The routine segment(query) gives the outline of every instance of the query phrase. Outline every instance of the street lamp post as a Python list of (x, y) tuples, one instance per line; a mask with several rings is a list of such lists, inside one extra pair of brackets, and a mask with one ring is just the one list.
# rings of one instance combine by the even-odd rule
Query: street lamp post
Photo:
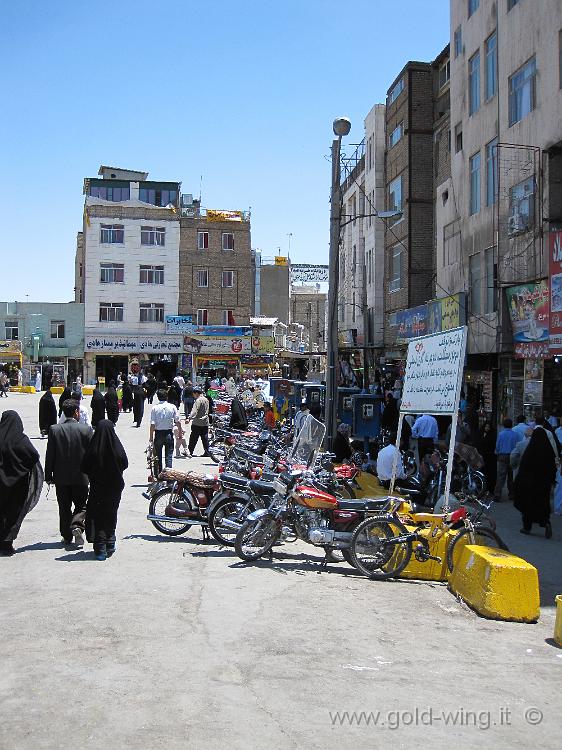
[(338, 291), (341, 202), (340, 166), (341, 138), (349, 134), (351, 127), (351, 122), (347, 117), (334, 119), (333, 132), (337, 137), (333, 139), (331, 153), (332, 175), (331, 191), (329, 269), (328, 312), (327, 353), (326, 394), (325, 419), (326, 423), (326, 448), (331, 450), (336, 433), (337, 417), (337, 375), (338, 353)]

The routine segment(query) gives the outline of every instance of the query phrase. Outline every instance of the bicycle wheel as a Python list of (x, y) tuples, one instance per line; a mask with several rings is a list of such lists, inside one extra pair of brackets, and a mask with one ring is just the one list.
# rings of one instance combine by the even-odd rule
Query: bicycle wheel
[(492, 547), (507, 550), (507, 546), (495, 531), (488, 527), (479, 524), (473, 527), (465, 527), (458, 532), (448, 546), (446, 556), (449, 572), (453, 571), (455, 565), (460, 558), (461, 552), (467, 544), (473, 544)]
[(396, 519), (387, 520), (375, 516), (367, 519), (357, 526), (353, 534), (349, 552), (352, 563), (363, 575), (376, 580), (383, 580), (398, 576), (408, 563), (412, 553), (412, 544), (410, 540), (397, 543), (390, 543), (394, 537), (408, 533), (406, 527)]

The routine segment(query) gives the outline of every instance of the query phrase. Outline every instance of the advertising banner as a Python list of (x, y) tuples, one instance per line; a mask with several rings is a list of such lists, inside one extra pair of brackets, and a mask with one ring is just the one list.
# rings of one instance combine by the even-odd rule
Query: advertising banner
[(329, 279), (329, 267), (326, 265), (300, 264), (291, 264), (290, 272), (292, 283), (303, 283), (307, 284), (316, 283), (327, 283)]
[(85, 337), (85, 352), (114, 353), (173, 353), (182, 351), (183, 340), (182, 336), (156, 335), (125, 335), (121, 336), (109, 334), (105, 335), (87, 335)]
[(427, 305), (422, 305), (417, 307), (399, 311), (396, 313), (397, 317), (398, 332), (396, 338), (397, 342), (408, 342), (410, 339), (423, 336), (427, 333)]
[(192, 331), (189, 332), (196, 338), (216, 336), (219, 337), (238, 337), (251, 336), (252, 330), (251, 326), (239, 326), (205, 325), (203, 326), (193, 325)]
[(220, 338), (215, 336), (204, 338), (198, 338), (185, 336), (183, 340), (183, 351), (186, 352), (205, 355), (228, 354), (232, 355), (234, 354), (251, 353), (251, 337), (236, 337)]
[(562, 353), (562, 231), (557, 232), (550, 232), (549, 241), (549, 265), (550, 287), (550, 335), (549, 346), (551, 354)]
[(549, 290), (547, 282), (541, 281), (507, 288), (506, 293), (513, 334), (514, 354), (515, 358), (521, 359), (528, 358), (543, 359), (550, 356), (549, 343), (549, 321), (550, 311)]
[(217, 210), (207, 209), (206, 216), (207, 221), (212, 222), (232, 221), (243, 222), (243, 211), (221, 210)]
[(191, 315), (179, 316), (166, 316), (166, 334), (181, 334), (192, 333), (193, 325), (193, 320)]
[(524, 405), (542, 406), (543, 396), (544, 360), (539, 359), (526, 359), (524, 365), (524, 386), (523, 401)]

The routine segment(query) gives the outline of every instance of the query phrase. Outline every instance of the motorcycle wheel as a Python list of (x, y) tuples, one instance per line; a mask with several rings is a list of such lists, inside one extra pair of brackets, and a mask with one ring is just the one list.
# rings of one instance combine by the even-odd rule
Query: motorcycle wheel
[(463, 549), (468, 544), (473, 544), (487, 546), (501, 549), (507, 551), (508, 547), (499, 536), (499, 535), (487, 526), (477, 525), (472, 528), (466, 527), (460, 530), (448, 546), (446, 557), (448, 569), (452, 572), (459, 559)]
[(248, 515), (259, 507), (257, 503), (240, 498), (233, 497), (229, 497), (217, 504), (210, 513), (208, 521), (210, 531), (213, 536), (221, 545), (228, 546), (234, 546), (237, 531), (222, 526), (221, 524), (224, 519), (229, 518), (243, 523)]
[(270, 551), (280, 536), (278, 526), (274, 519), (270, 516), (266, 516), (258, 519), (245, 522), (237, 533), (235, 541), (235, 550), (237, 555), (243, 560), (247, 562), (252, 562), (257, 560)]
[(349, 552), (353, 565), (364, 575), (374, 580), (383, 580), (398, 576), (408, 563), (412, 553), (412, 541), (403, 542), (396, 544), (387, 544), (386, 542), (396, 536), (408, 533), (406, 527), (396, 519), (389, 520), (372, 517), (360, 523), (354, 531)]
[[(155, 494), (152, 498), (149, 505), (149, 515), (159, 515), (164, 516), (166, 508), (173, 498), (173, 493), (171, 488), (165, 488)], [(184, 524), (152, 520), (151, 522), (158, 531), (166, 535), (173, 536), (178, 536), (188, 531), (192, 525), (188, 523)], [(186, 497), (182, 496), (182, 501), (188, 501)]]
[(481, 472), (477, 471), (472, 471), (472, 482), (469, 483), (467, 477), (463, 482), (463, 490), (480, 498), (483, 496), (486, 490), (486, 484), (484, 476)]
[(338, 551), (340, 551), (342, 555), (345, 562), (346, 562), (352, 567), (356, 568), (355, 564), (354, 564), (350, 549), (342, 549)]
[(224, 459), (225, 455), (225, 448), (223, 440), (213, 440), (209, 447), (209, 452), (210, 456), (214, 463), (218, 464)]

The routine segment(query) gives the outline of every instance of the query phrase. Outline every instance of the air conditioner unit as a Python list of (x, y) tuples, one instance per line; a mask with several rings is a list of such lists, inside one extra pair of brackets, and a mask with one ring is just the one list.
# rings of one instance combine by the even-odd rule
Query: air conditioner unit
[(518, 213), (513, 213), (508, 219), (508, 235), (514, 235), (523, 232), (526, 228), (526, 219), (522, 214)]

